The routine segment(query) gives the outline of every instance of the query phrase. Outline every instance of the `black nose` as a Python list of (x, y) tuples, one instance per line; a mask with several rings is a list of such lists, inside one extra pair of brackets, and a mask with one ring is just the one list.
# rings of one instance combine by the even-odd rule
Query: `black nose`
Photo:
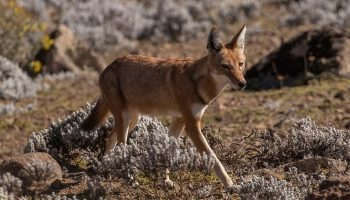
[(238, 83), (239, 88), (242, 90), (246, 87), (246, 81), (242, 81)]

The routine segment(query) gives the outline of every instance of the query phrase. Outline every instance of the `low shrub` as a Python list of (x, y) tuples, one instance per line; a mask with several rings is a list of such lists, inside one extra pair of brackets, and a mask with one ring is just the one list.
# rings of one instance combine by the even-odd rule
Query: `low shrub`
[(112, 153), (101, 161), (102, 153), (104, 152), (106, 136), (114, 125), (114, 121), (112, 117), (101, 127), (94, 131), (86, 132), (81, 130), (81, 124), (93, 107), (89, 104), (86, 108), (76, 112), (55, 123), (53, 122), (47, 129), (33, 134), (25, 148), (25, 152), (29, 152), (42, 151), (50, 154), (63, 165), (73, 165), (84, 168), (90, 169), (104, 176), (121, 177), (129, 179), (136, 173), (140, 171), (148, 173), (155, 173), (160, 170), (164, 170), (168, 168), (173, 171), (180, 170), (193, 170), (197, 169), (210, 171), (214, 164), (214, 159), (210, 156), (199, 154), (190, 142), (185, 149), (183, 141), (167, 136), (168, 130), (160, 122), (153, 118), (145, 116), (141, 118), (136, 127), (130, 134), (127, 146), (121, 145), (116, 147)]
[(234, 186), (238, 195), (239, 195), (242, 200), (252, 200), (250, 199), (262, 200), (275, 199), (282, 200), (305, 199), (308, 193), (312, 191), (312, 189), (318, 186), (325, 178), (325, 176), (321, 174), (315, 177), (311, 175), (307, 175), (303, 173), (298, 174), (295, 169), (290, 172), (286, 174), (290, 180), (279, 180), (274, 177), (268, 177), (254, 176), (250, 179), (246, 179), (241, 177), (238, 184)]
[(235, 1), (229, 0), (219, 1), (203, 0), (205, 1), (193, 0), (187, 1), (163, 0), (145, 1), (133, 0), (127, 1), (123, 0), (119, 1), (108, 0), (104, 1), (93, 0), (79, 1), (57, 1), (47, 0), (43, 1), (29, 0), (16, 0), (20, 5), (38, 15), (44, 21), (49, 19), (50, 15), (49, 11), (55, 10), (60, 22), (65, 24), (75, 32), (80, 38), (84, 39), (97, 49), (104, 50), (109, 46), (118, 44), (119, 48), (127, 48), (133, 45), (131, 41), (147, 39), (155, 42), (174, 41), (187, 41), (207, 34), (211, 27), (215, 25), (224, 28), (229, 23), (245, 20), (246, 18), (259, 15), (260, 9), (260, 5), (259, 1), (250, 0), (248, 1)]
[(332, 1), (322, 0), (302, 0), (298, 1), (289, 1), (285, 4), (288, 11), (286, 15), (283, 17), (281, 19), (282, 24), (293, 26), (307, 23), (310, 24), (322, 26), (336, 26), (341, 28), (345, 28), (350, 26), (349, 20), (350, 14), (350, 0), (336, 0)]
[(5, 173), (0, 176), (0, 199), (8, 199), (10, 200), (15, 199), (16, 196), (20, 195), (20, 194), (22, 191), (22, 181), (11, 174), (9, 173)]
[(0, 56), (0, 99), (18, 99), (26, 97), (35, 96), (37, 92), (42, 89), (42, 85), (36, 80), (31, 79), (24, 71), (22, 71), (18, 65), (13, 63), (5, 57)]
[(261, 152), (260, 156), (258, 157), (261, 163), (268, 163), (273, 166), (275, 166), (302, 159), (308, 157), (324, 157), (346, 161), (350, 161), (350, 130), (340, 130), (330, 126), (319, 126), (309, 118), (304, 118), (297, 121), (290, 133), (286, 139), (282, 139), (279, 135), (271, 133), (262, 134), (260, 140), (261, 144), (260, 148)]

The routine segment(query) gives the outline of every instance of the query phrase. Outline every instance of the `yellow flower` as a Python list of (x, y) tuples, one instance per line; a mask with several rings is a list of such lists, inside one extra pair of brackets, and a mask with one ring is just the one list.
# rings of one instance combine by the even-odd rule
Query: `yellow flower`
[(42, 45), (45, 50), (49, 50), (52, 46), (54, 44), (54, 40), (49, 37), (50, 36), (45, 35), (42, 39)]
[(40, 23), (39, 25), (39, 29), (42, 31), (46, 31), (47, 29), (47, 24), (45, 23)]
[(72, 161), (72, 164), (77, 166), (82, 169), (86, 169), (88, 168), (88, 164), (87, 160), (83, 159), (85, 158), (81, 156), (79, 156), (75, 157)]
[(31, 23), (31, 30), (32, 32), (36, 32), (38, 28), (38, 24), (37, 23), (33, 23), (32, 25)]
[(38, 73), (41, 72), (42, 68), (42, 63), (39, 61), (32, 61), (30, 64), (30, 68), (34, 73)]

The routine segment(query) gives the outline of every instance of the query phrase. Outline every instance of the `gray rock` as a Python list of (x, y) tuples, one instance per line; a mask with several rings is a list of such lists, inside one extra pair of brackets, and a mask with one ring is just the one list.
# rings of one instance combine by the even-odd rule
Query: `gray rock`
[(0, 166), (0, 174), (4, 174), (4, 173), (8, 172), (17, 177), (23, 181), (23, 187), (29, 188), (44, 187), (44, 188), (50, 186), (51, 183), (57, 180), (62, 180), (62, 173), (60, 165), (58, 164), (56, 160), (52, 158), (49, 154), (40, 152), (33, 153), (29, 153), (14, 157), (3, 160)]
[(106, 65), (103, 59), (95, 52), (84, 42), (75, 37), (74, 33), (67, 27), (63, 25), (59, 25), (59, 27), (52, 33), (50, 37), (54, 40), (53, 46), (48, 49), (44, 48), (40, 50), (35, 59), (39, 61), (44, 65), (43, 69), (42, 69), (44, 73), (56, 73), (64, 71), (79, 72), (84, 69), (90, 69), (96, 71), (101, 71)]
[(325, 72), (330, 72), (341, 76), (350, 77), (350, 57), (348, 56), (350, 53), (350, 36), (343, 31), (332, 29), (323, 29), (321, 30), (313, 30), (304, 32), (287, 42), (281, 45), (281, 47), (270, 54), (254, 65), (247, 71), (246, 76), (248, 89), (266, 89), (277, 88), (285, 86), (295, 86), (305, 84), (310, 79)]

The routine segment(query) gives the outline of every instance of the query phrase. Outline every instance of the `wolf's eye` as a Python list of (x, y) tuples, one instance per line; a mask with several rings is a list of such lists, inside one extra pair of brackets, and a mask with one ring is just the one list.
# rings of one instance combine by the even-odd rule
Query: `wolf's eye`
[(225, 69), (230, 69), (232, 67), (228, 64), (221, 64), (220, 66)]
[(244, 64), (244, 62), (239, 62), (239, 66), (242, 67)]

